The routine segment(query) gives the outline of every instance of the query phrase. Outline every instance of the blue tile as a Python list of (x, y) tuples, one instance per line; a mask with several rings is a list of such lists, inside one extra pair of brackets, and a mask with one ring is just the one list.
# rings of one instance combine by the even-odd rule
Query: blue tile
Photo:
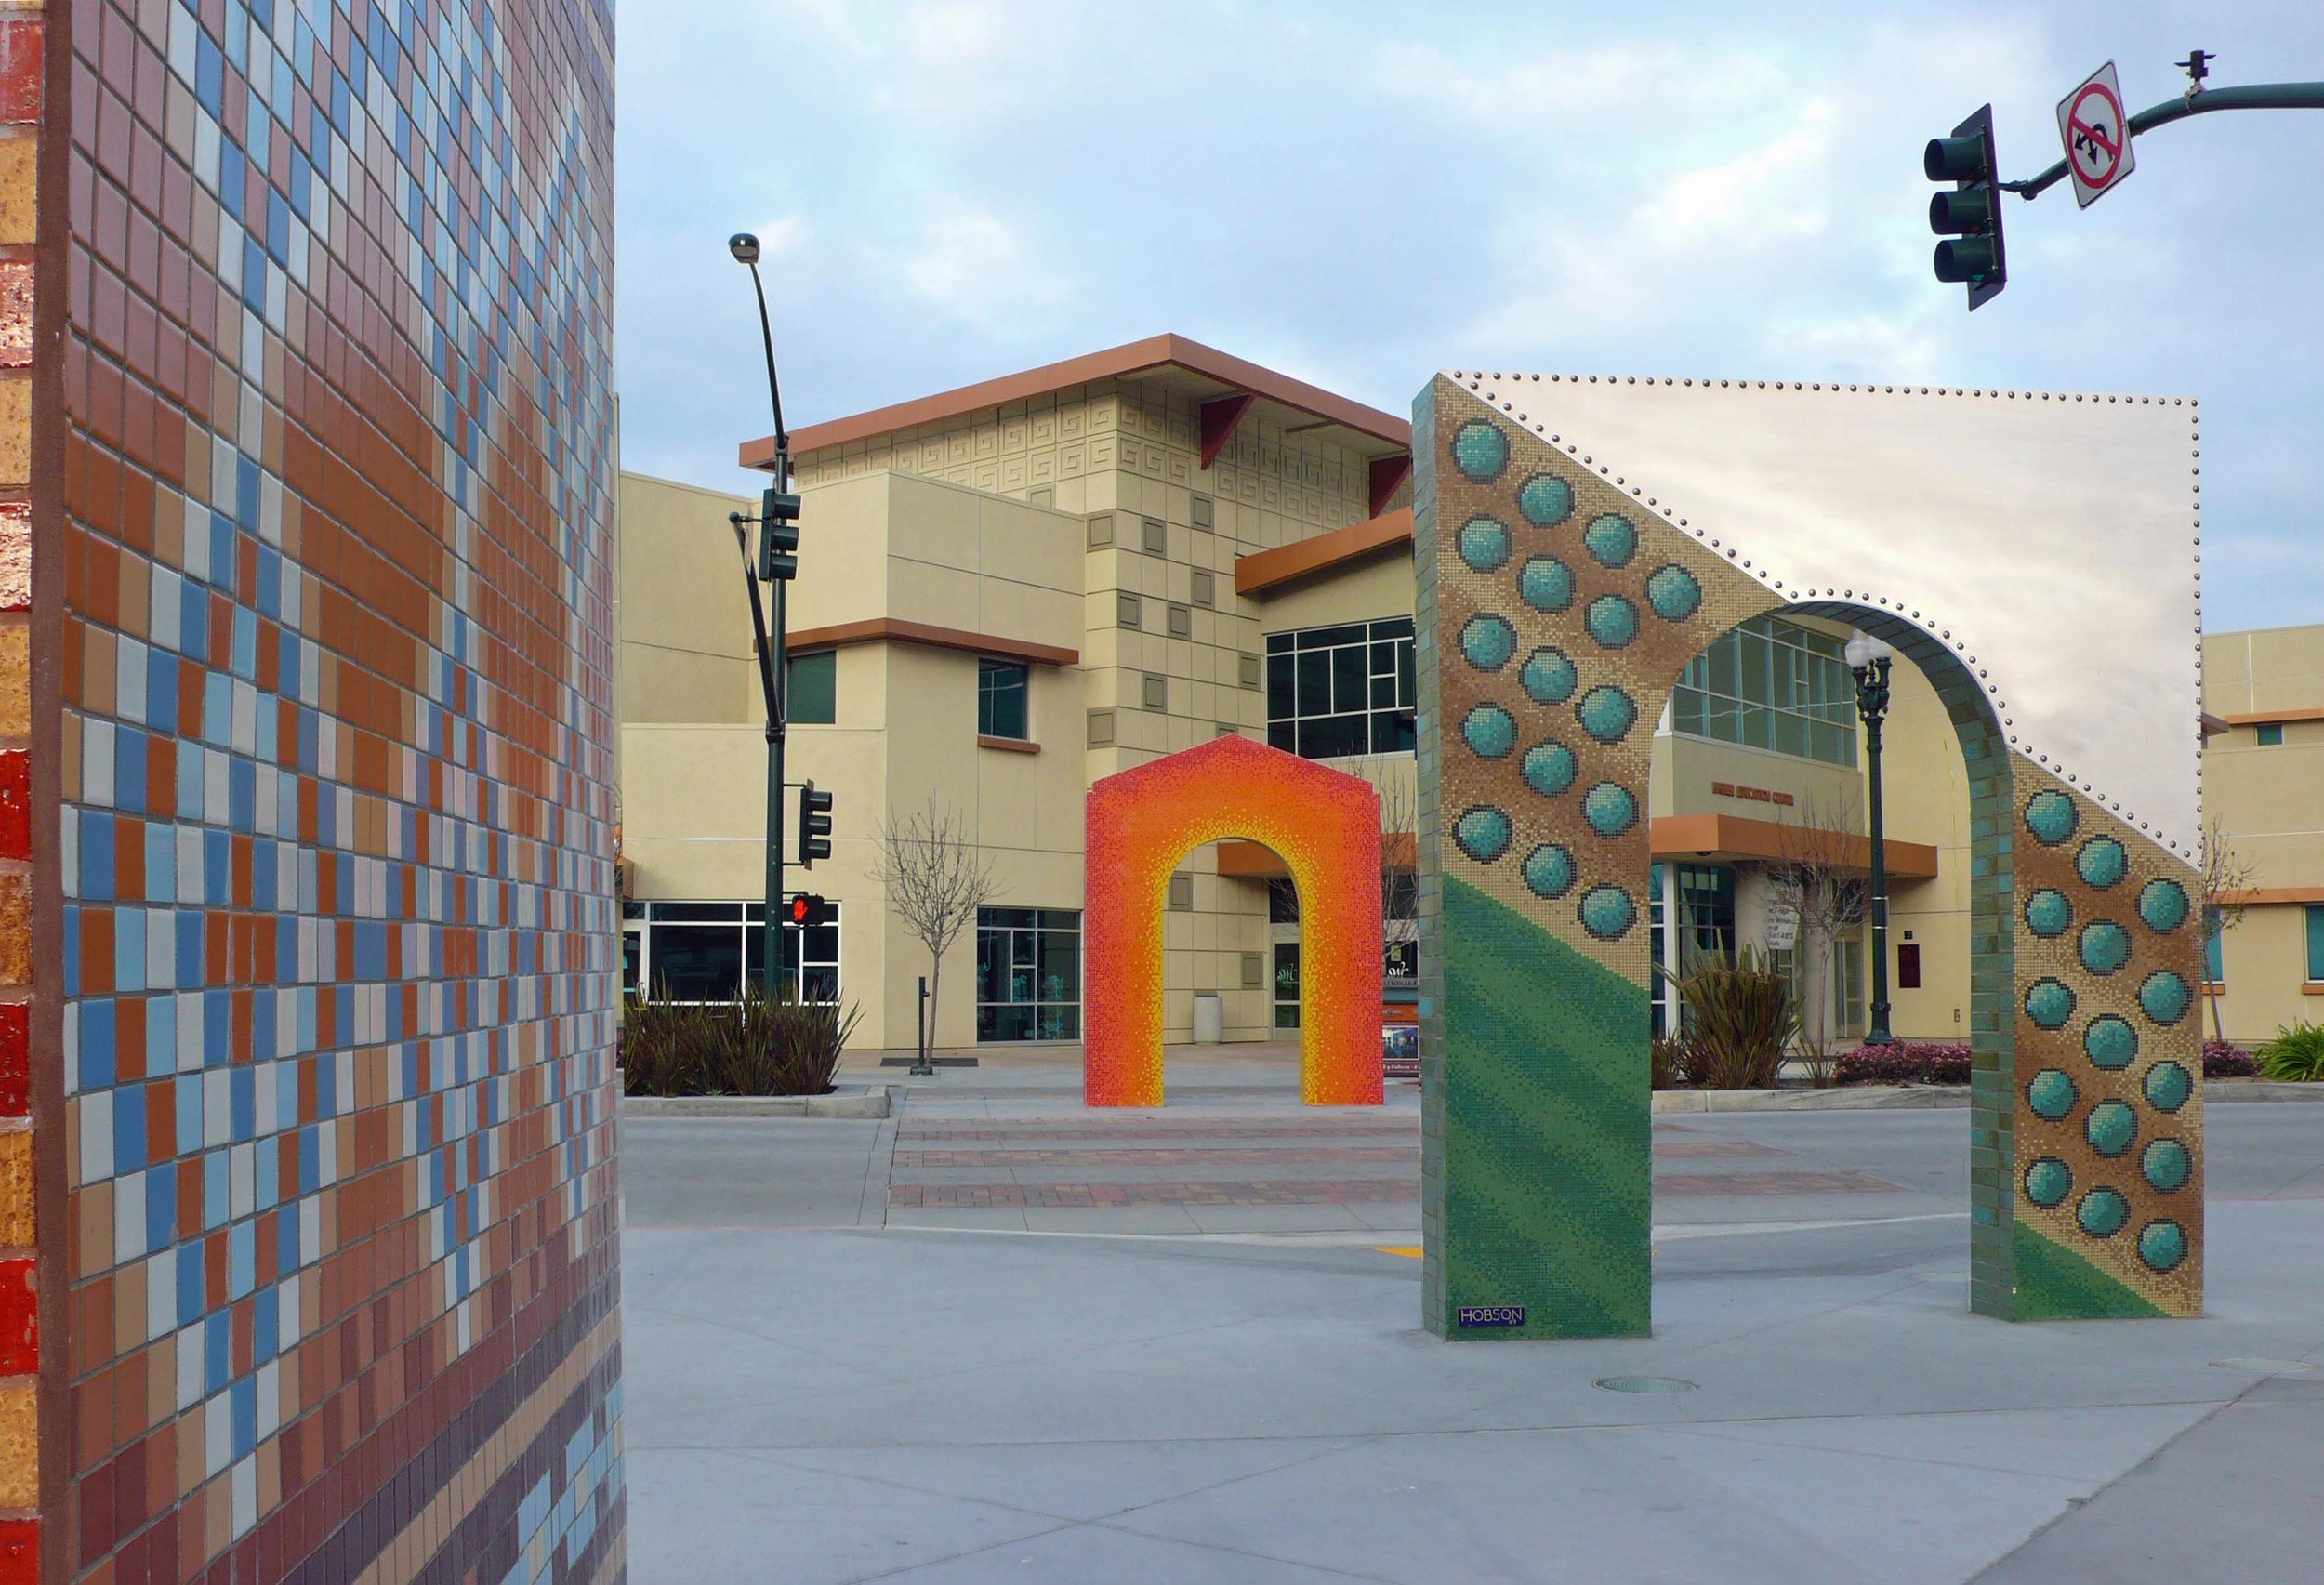
[(239, 1064), (231, 1069), (229, 1076), (230, 1103), (230, 1138), (236, 1143), (247, 1143), (256, 1136), (256, 1067), (246, 1064)]
[(150, 1076), (168, 1076), (174, 1071), (176, 1049), (176, 997), (161, 996), (146, 998), (146, 1071)]
[(195, 1155), (204, 1147), (204, 1085), (199, 1074), (181, 1074), (176, 1080), (177, 1151), (180, 1157)]
[(205, 980), (204, 916), (199, 910), (189, 908), (177, 911), (174, 919), (176, 948), (176, 983), (178, 987), (191, 989), (202, 985)]
[(160, 903), (173, 903), (177, 900), (175, 828), (170, 825), (157, 821), (147, 824), (145, 833), (145, 891), (149, 900)]
[(93, 901), (108, 901), (114, 897), (114, 817), (96, 811), (82, 810), (78, 815), (80, 861), (79, 897)]
[(120, 1086), (113, 1093), (113, 1172), (116, 1177), (125, 1176), (141, 1169), (147, 1165), (145, 1087), (141, 1082)]
[(204, 1319), (204, 1389), (205, 1396), (222, 1391), (231, 1380), (231, 1314), (223, 1309), (210, 1314)]
[(148, 758), (148, 740), (144, 733), (129, 726), (116, 726), (114, 736), (114, 803), (122, 809), (141, 813), (145, 810)]
[(248, 1297), (255, 1288), (256, 1248), (256, 1222), (245, 1221), (234, 1224), (228, 1235), (228, 1290), (231, 1301)]
[(115, 940), (114, 988), (118, 991), (139, 991), (144, 989), (147, 966), (146, 942), (147, 914), (142, 908), (124, 906), (113, 910)]
[(191, 1326), (203, 1314), (205, 1308), (205, 1278), (201, 1247), (197, 1244), (187, 1244), (174, 1250), (177, 1298), (177, 1325), (181, 1327)]
[(229, 1156), (224, 1149), (212, 1149), (201, 1158), (204, 1185), (204, 1226), (205, 1231), (214, 1231), (226, 1223), (231, 1214)]
[(176, 1241), (176, 1175), (174, 1167), (164, 1165), (146, 1171), (144, 1187), (145, 1198), (146, 1248), (159, 1251)]

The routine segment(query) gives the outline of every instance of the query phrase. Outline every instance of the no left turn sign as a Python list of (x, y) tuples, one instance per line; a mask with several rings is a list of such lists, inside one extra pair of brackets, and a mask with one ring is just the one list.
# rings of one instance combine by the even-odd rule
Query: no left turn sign
[(2058, 124), (2079, 205), (2085, 207), (2119, 183), (2134, 167), (2134, 156), (2114, 62), (2108, 61), (2058, 104)]

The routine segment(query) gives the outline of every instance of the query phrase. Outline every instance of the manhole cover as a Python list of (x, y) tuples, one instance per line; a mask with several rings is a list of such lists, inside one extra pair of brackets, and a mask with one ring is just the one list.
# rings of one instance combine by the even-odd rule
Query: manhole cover
[(1672, 1393), (1697, 1390), (1697, 1384), (1681, 1379), (1649, 1376), (1618, 1376), (1594, 1380), (1593, 1385), (1600, 1389), (1619, 1393), (1651, 1394)]
[(2236, 1357), (2212, 1361), (2212, 1367), (2263, 1375), (2313, 1373), (2317, 1367), (2304, 1361), (2255, 1357)]

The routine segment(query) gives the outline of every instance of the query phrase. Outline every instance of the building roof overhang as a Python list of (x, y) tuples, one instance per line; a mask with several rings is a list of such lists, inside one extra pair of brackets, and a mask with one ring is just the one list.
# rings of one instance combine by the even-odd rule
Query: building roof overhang
[[(1263, 410), (1284, 429), (1318, 433), (1374, 461), (1376, 500), (1383, 484), (1390, 495), (1407, 470), (1411, 441), (1409, 420), (1358, 403), (1180, 336), (1165, 334), (1008, 376), (794, 429), (789, 436), (794, 457), (1025, 402), (1063, 389), (1105, 380), (1157, 380), (1203, 408), (1206, 464), (1249, 413)], [(772, 435), (743, 442), (738, 456), (742, 466), (769, 471), (775, 450)]]
[(1235, 575), (1236, 594), (1248, 598), (1262, 598), (1305, 580), (1394, 550), (1409, 551), (1414, 531), (1414, 512), (1407, 507), (1363, 522), (1270, 549), (1236, 558)]

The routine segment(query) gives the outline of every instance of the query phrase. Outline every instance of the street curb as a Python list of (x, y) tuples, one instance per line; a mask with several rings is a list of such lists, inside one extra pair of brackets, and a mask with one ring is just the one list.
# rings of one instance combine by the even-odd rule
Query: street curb
[[(1654, 1114), (1681, 1114), (1935, 1108), (1967, 1106), (1972, 1092), (1969, 1086), (1920, 1085), (1916, 1086), (1855, 1086), (1828, 1089), (1656, 1091), (1651, 1101)], [(2324, 1083), (2278, 1082), (2257, 1079), (2207, 1079), (2202, 1092), (2208, 1103), (2324, 1103)]]
[(830, 1094), (812, 1096), (741, 1097), (621, 1097), (620, 1114), (627, 1118), (751, 1118), (795, 1117), (853, 1119), (885, 1119), (891, 1115), (891, 1087), (839, 1086)]

